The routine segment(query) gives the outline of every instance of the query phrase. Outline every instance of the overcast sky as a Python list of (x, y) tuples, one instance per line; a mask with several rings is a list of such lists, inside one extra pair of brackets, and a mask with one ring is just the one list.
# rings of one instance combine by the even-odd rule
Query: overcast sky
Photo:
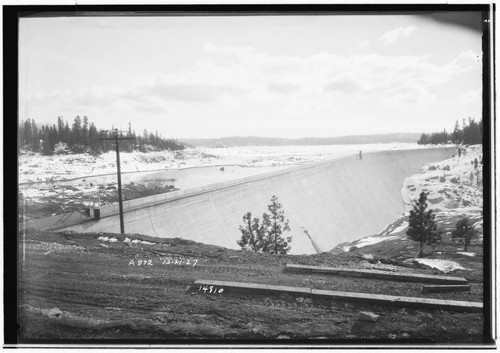
[[(55, 123), (59, 114), (71, 122), (76, 115), (87, 116), (98, 128), (107, 129), (112, 126), (127, 129), (129, 121), (137, 132), (158, 130), (165, 137), (182, 138), (236, 136), (319, 137), (392, 132), (429, 132), (453, 128), (454, 122), (472, 116), (479, 120), (481, 116), (481, 32), (424, 16), (403, 15), (395, 16), (342, 16), (164, 17), (32, 18), (20, 20), (19, 67), (19, 119), (34, 118), (37, 123)], [(467, 19), (481, 23), (480, 17), (469, 14)]]

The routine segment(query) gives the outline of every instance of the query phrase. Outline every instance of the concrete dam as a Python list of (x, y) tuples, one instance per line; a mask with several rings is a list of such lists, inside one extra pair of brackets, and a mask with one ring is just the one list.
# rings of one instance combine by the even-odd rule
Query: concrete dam
[[(124, 202), (125, 233), (138, 233), (164, 238), (178, 237), (234, 249), (238, 249), (237, 241), (242, 237), (238, 227), (243, 224), (243, 215), (248, 212), (261, 219), (273, 194), (277, 196), (288, 220), (291, 230), (287, 235), (293, 236), (290, 254), (309, 254), (317, 253), (309, 238), (304, 232), (305, 228), (322, 251), (329, 251), (338, 244), (378, 233), (404, 212), (401, 190), (404, 179), (419, 172), (424, 164), (440, 161), (451, 157), (456, 150), (452, 148), (430, 148), (410, 150), (398, 150), (364, 153), (361, 160), (357, 154), (332, 160), (319, 162), (228, 182), (209, 185), (205, 187), (178, 191)], [(101, 218), (88, 220), (68, 227), (56, 227), (84, 232), (120, 232), (118, 204), (101, 207)]]

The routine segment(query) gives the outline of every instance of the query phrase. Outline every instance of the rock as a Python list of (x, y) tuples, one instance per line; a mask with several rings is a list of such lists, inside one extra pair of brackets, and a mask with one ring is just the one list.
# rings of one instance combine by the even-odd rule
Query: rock
[(439, 180), (441, 182), (445, 182), (446, 181), (445, 177), (440, 177)]
[(410, 335), (408, 333), (404, 332), (403, 332), (401, 336), (403, 338), (410, 338)]
[(456, 200), (451, 202), (446, 206), (450, 209), (455, 209), (459, 207), (459, 202)]
[(46, 315), (50, 317), (58, 317), (62, 316), (63, 313), (59, 308), (55, 307), (46, 311)]
[(379, 319), (379, 315), (377, 315), (371, 312), (360, 312), (358, 316), (358, 320), (364, 321), (375, 322)]
[(349, 250), (349, 252), (350, 252), (354, 251), (358, 249), (356, 246), (352, 246)]
[(290, 339), (290, 336), (286, 335), (280, 335), (276, 338), (279, 339)]
[(450, 166), (448, 165), (447, 165), (443, 167), (443, 170), (445, 170), (449, 171), (450, 170)]
[(457, 177), (454, 177), (450, 179), (450, 182), (455, 184), (459, 184), (459, 181)]
[(374, 258), (375, 257), (371, 254), (362, 254), (362, 257), (365, 259), (369, 260), (373, 260)]
[(428, 201), (432, 204), (436, 204), (441, 202), (445, 199), (442, 197), (439, 197), (435, 198), (429, 198)]
[(435, 166), (429, 166), (428, 170), (435, 170), (438, 168)]

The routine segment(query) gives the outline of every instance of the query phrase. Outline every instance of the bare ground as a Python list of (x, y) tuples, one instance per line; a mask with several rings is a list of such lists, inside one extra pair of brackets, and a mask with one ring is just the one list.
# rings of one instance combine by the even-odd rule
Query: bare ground
[[(197, 279), (258, 283), (357, 292), (483, 302), (483, 263), (481, 247), (474, 245), (475, 257), (459, 255), (456, 243), (442, 243), (438, 249), (440, 253), (427, 256), (452, 259), (468, 269), (448, 274), (468, 278), (472, 287), (471, 292), (421, 293), (422, 283), (416, 283), (322, 275), (303, 275), (283, 272), (284, 264), (289, 263), (356, 268), (388, 268), (408, 272), (432, 274), (437, 271), (416, 263), (402, 263), (406, 259), (415, 255), (414, 242), (404, 240), (380, 243), (340, 254), (324, 253), (316, 255), (272, 255), (232, 250), (179, 239), (161, 239), (137, 235), (118, 236), (111, 234), (91, 234), (31, 232), (19, 236), (20, 271), (19, 282), (19, 339), (27, 343), (42, 340), (89, 340), (98, 339), (137, 340), (167, 343), (179, 340), (190, 342), (201, 340), (248, 340), (257, 342), (284, 339), (283, 343), (314, 339), (310, 342), (355, 343), (365, 339), (369, 342), (448, 343), (482, 343), (484, 316), (479, 313), (464, 313), (314, 300), (300, 297), (232, 294), (225, 292), (214, 295), (204, 294), (189, 286)], [(356, 320), (360, 311), (370, 311), (381, 316), (375, 324)], [(105, 236), (119, 240), (113, 243), (97, 239)], [(366, 253), (375, 256), (367, 261)], [(148, 241), (155, 244), (145, 244), (138, 240)]]

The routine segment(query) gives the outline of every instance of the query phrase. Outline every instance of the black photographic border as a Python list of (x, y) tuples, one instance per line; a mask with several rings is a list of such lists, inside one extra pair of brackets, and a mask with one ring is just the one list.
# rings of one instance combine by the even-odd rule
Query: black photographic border
[[(112, 16), (205, 16), (224, 15), (241, 16), (292, 15), (365, 14), (401, 14), (443, 12), (481, 11), (483, 20), (483, 33), (482, 46), (483, 54), (482, 99), (484, 178), (483, 220), (484, 224), (484, 308), (483, 347), (494, 347), (494, 333), (493, 320), (496, 315), (496, 307), (493, 303), (493, 288), (496, 284), (496, 279), (492, 277), (496, 251), (492, 231), (495, 232), (492, 209), (496, 204), (496, 198), (492, 193), (492, 186), (496, 181), (496, 170), (494, 166), (495, 147), (494, 112), (495, 102), (491, 100), (494, 81), (494, 48), (491, 44), (495, 33), (490, 30), (495, 11), (495, 4), (462, 4), (458, 5), (428, 4), (277, 4), (268, 5), (260, 4), (208, 5), (7, 5), (3, 6), (3, 64), (4, 68), (3, 97), (4, 106), (3, 117), (3, 149), (4, 235), (4, 347), (14, 347), (21, 342), (24, 347), (37, 347), (56, 344), (71, 348), (107, 346), (113, 348), (124, 345), (159, 345), (171, 348), (193, 347), (200, 348), (295, 348), (315, 348), (320, 349), (364, 347), (368, 348), (383, 347), (389, 349), (409, 348), (413, 345), (432, 349), (441, 348), (439, 344), (426, 345), (426, 342), (418, 341), (401, 343), (393, 340), (325, 341), (290, 341), (285, 345), (281, 342), (266, 340), (194, 340), (129, 341), (119, 340), (66, 340), (62, 341), (38, 340), (18, 342), (17, 331), (19, 327), (17, 323), (17, 276), (18, 252), (17, 237), (18, 231), (16, 202), (18, 189), (17, 154), (12, 146), (15, 136), (10, 131), (17, 131), (18, 121), (18, 41), (19, 17)], [(450, 348), (459, 348), (454, 346), (444, 345)], [(67, 345), (81, 345), (72, 347)]]

